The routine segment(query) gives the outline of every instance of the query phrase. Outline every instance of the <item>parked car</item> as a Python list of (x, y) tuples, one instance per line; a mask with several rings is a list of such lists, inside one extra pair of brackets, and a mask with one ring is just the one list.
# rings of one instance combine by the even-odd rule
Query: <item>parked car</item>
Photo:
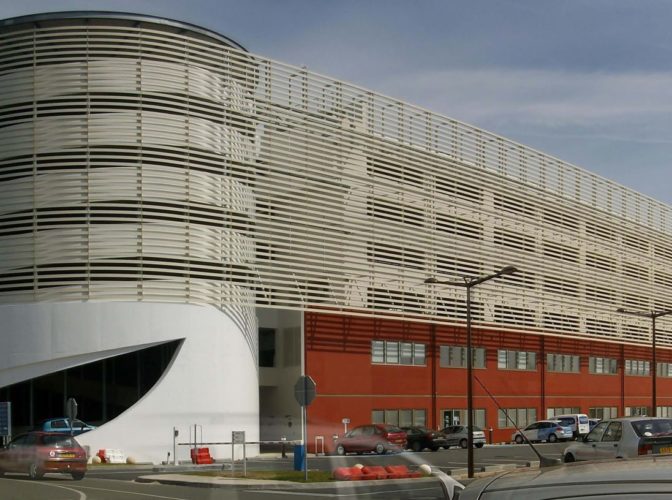
[(409, 427), (402, 427), (401, 429), (407, 433), (407, 448), (417, 452), (422, 450), (428, 448), (432, 451), (436, 451), (442, 447), (447, 447), (447, 441), (445, 437), (442, 433), (418, 426), (413, 426)]
[(579, 460), (592, 460), (614, 458), (630, 458), (642, 455), (661, 454), (672, 454), (672, 419), (668, 418), (646, 417), (625, 417), (602, 421), (581, 441), (568, 446), (563, 453), (563, 462), (573, 462)]
[(76, 480), (80, 480), (85, 476), (87, 469), (87, 456), (85, 451), (78, 443), (75, 438), (58, 433), (30, 432), (18, 436), (0, 450), (0, 476), (5, 472), (26, 472), (33, 479), (39, 479), (46, 473), (52, 472), (69, 473)]
[(546, 441), (552, 443), (558, 441), (565, 441), (573, 439), (573, 432), (570, 426), (563, 426), (559, 420), (543, 420), (532, 423), (522, 430), (522, 436), (520, 431), (513, 432), (511, 440), (520, 445), (524, 440), (523, 435), (531, 442), (539, 442)]
[(562, 414), (553, 416), (552, 419), (560, 421), (563, 426), (570, 426), (572, 429), (574, 438), (579, 439), (586, 435), (590, 432), (590, 427), (588, 415), (578, 413), (580, 414)]
[[(467, 426), (461, 425), (452, 425), (444, 428), (441, 432), (445, 437), (447, 442), (445, 448), (452, 446), (459, 446), (462, 448), (466, 449), (468, 445), (468, 437)], [(485, 432), (479, 427), (474, 425), (473, 428), (473, 442), (475, 447), (482, 448), (486, 442)]]
[(359, 426), (354, 428), (342, 437), (337, 439), (335, 443), (335, 450), (338, 455), (344, 455), (350, 452), (355, 452), (359, 454), (366, 452), (374, 452), (378, 454), (383, 454), (389, 451), (401, 451), (406, 448), (407, 440), (406, 433), (398, 427), (387, 424), (371, 424)]
[(69, 418), (62, 417), (60, 418), (55, 418), (42, 421), (36, 428), (37, 431), (61, 433), (66, 434), (71, 434), (72, 429), (72, 435), (78, 435), (96, 428), (95, 426), (86, 423), (75, 418), (72, 422), (72, 427), (71, 427)]
[(524, 471), (510, 471), (493, 478), (489, 477), (476, 480), (460, 491), (459, 486), (452, 489), (458, 492), (445, 498), (464, 500), (517, 500), (523, 498), (527, 500), (576, 499), (582, 498), (601, 499), (668, 498), (672, 487), (672, 456), (652, 456), (633, 459), (586, 463), (577, 463)]

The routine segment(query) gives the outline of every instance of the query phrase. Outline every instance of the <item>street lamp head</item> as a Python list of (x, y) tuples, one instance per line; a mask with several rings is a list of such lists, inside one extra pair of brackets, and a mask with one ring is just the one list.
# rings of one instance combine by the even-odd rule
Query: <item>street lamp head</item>
[(424, 280), (425, 285), (426, 284), (435, 284), (439, 282), (439, 281), (437, 278), (433, 277), (429, 277)]
[(503, 275), (508, 275), (516, 273), (519, 270), (514, 266), (507, 266), (500, 270), (498, 274)]
[(616, 311), (616, 312), (621, 313), (626, 313), (627, 311), (623, 308), (618, 308)]

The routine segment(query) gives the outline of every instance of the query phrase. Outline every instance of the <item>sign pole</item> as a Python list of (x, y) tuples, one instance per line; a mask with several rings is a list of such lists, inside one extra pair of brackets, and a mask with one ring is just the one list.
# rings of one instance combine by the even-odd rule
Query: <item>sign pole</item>
[(302, 434), (303, 450), (304, 454), (302, 462), (305, 473), (305, 480), (308, 481), (307, 454), (307, 444), (308, 440), (307, 433), (307, 406), (313, 401), (316, 396), (316, 384), (310, 376), (301, 375), (295, 385), (295, 398), (301, 407), (302, 425)]
[(307, 405), (302, 406), (303, 417), (302, 417), (304, 429), (303, 430), (304, 441), (303, 458), (304, 478), (307, 483), (308, 480), (308, 472), (307, 455), (308, 457), (307, 448), (307, 444), (308, 440), (307, 435)]

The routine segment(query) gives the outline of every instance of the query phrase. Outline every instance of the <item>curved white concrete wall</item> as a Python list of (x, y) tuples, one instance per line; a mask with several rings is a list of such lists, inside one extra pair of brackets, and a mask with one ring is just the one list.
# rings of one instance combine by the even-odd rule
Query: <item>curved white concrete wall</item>
[[(208, 306), (144, 303), (89, 303), (44, 303), (0, 306), (0, 338), (6, 339), (0, 352), (0, 387), (55, 371), (146, 347), (153, 344), (175, 340), (183, 340), (172, 363), (154, 387), (132, 407), (100, 428), (77, 438), (82, 444), (90, 446), (92, 453), (102, 448), (117, 448), (138, 460), (160, 463), (172, 450), (172, 428), (177, 427), (180, 432), (179, 441), (189, 441), (189, 426), (201, 425), (203, 441), (230, 441), (232, 431), (245, 431), (247, 440), (259, 441), (258, 373), (255, 358), (246, 339), (256, 335), (256, 331), (241, 332), (238, 323), (227, 312)], [(232, 456), (230, 447), (215, 447), (210, 450), (218, 459)], [(189, 460), (189, 449), (184, 446), (178, 448), (178, 460)], [(248, 455), (254, 454), (257, 448), (249, 447)]]

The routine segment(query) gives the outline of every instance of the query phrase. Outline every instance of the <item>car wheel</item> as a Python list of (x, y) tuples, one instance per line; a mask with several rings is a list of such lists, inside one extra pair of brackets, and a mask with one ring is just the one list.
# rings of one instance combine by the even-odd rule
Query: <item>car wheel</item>
[(42, 470), (40, 468), (37, 463), (31, 463), (29, 467), (28, 474), (30, 478), (31, 479), (35, 480), (36, 479), (40, 479), (44, 474)]
[(385, 454), (386, 450), (384, 445), (382, 443), (378, 443), (375, 447), (375, 452), (380, 455)]
[(570, 453), (568, 453), (564, 455), (563, 459), (564, 463), (571, 463), (576, 461), (575, 457)]
[(553, 433), (548, 436), (548, 442), (551, 443), (555, 443), (557, 440), (557, 436)]
[(476, 443), (475, 446), (477, 448), (481, 448), (485, 445), (482, 443)]
[(343, 445), (341, 444), (339, 444), (336, 449), (336, 452), (337, 454), (342, 456), (346, 454), (346, 451)]
[(85, 475), (85, 473), (83, 472), (72, 472), (71, 475), (73, 479), (74, 480), (78, 481), (83, 479)]
[(516, 435), (514, 440), (516, 444), (521, 444), (523, 443), (523, 439), (521, 435)]
[(459, 445), (461, 448), (466, 449), (468, 445), (468, 443), (467, 439), (462, 439), (461, 441), (460, 439)]
[(435, 452), (439, 450), (441, 448), (437, 446), (434, 446), (430, 448), (432, 452)]
[(418, 441), (416, 441), (412, 443), (411, 448), (413, 452), (419, 452), (422, 450), (422, 446), (420, 442)]

